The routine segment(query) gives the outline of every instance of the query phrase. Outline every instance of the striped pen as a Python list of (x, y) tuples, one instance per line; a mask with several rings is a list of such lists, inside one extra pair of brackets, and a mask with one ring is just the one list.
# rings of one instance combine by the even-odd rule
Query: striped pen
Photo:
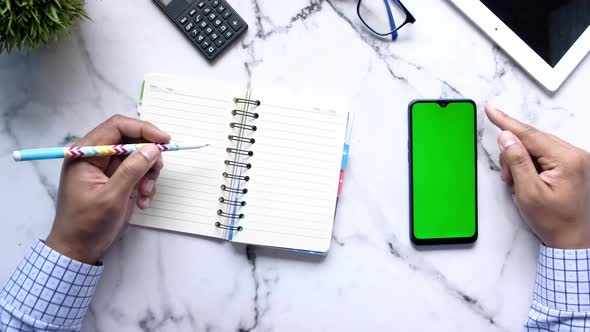
[[(124, 144), (95, 146), (73, 147), (60, 147), (22, 150), (13, 152), (13, 159), (16, 161), (26, 161), (52, 159), (64, 159), (103, 156), (126, 155), (140, 149), (149, 143), (141, 143), (137, 144)], [(209, 146), (209, 144), (197, 145), (180, 145), (174, 142), (164, 144), (155, 144), (162, 152), (167, 151), (172, 151), (196, 149), (200, 149)]]

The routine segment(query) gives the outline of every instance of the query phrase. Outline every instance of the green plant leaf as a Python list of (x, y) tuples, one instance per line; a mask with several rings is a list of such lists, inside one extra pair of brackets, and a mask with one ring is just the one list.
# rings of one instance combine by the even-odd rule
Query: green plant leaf
[(46, 13), (49, 18), (56, 23), (61, 23), (57, 15), (57, 13), (55, 7), (52, 6), (48, 9), (50, 10)]
[(30, 48), (42, 47), (51, 41), (55, 40), (60, 36), (70, 31), (73, 26), (78, 20), (90, 19), (84, 9), (84, 0), (0, 0), (0, 54), (25, 47)]
[(38, 14), (36, 12), (32, 12), (31, 14), (32, 16), (39, 25), (40, 21)]

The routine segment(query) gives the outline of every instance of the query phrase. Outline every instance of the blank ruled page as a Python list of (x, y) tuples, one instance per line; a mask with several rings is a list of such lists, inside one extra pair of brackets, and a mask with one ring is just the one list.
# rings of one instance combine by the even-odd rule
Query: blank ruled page
[(163, 153), (165, 167), (161, 172), (157, 185), (158, 190), (149, 209), (142, 211), (137, 209), (131, 221), (134, 224), (216, 237), (223, 237), (223, 231), (214, 226), (217, 219), (216, 211), (219, 207), (219, 186), (224, 182), (221, 174), (225, 171), (226, 148), (228, 131), (233, 105), (232, 96), (216, 93), (206, 86), (195, 87), (191, 82), (159, 76), (146, 76), (140, 110), (140, 118), (154, 124), (171, 135), (173, 140), (181, 144), (210, 144), (211, 146), (197, 150), (176, 151)]
[(263, 103), (255, 110), (261, 116), (255, 120), (258, 129), (253, 135), (256, 141), (250, 148), (255, 154), (247, 160), (253, 167), (247, 172), (251, 179), (246, 185), (248, 193), (244, 198), (248, 204), (243, 208), (244, 218), (237, 223), (243, 227), (243, 232), (234, 233), (233, 241), (309, 251), (326, 252), (330, 245), (336, 204), (348, 112), (323, 109), (277, 106), (288, 102), (289, 98), (278, 99), (276, 94), (270, 94), (277, 102), (266, 103), (267, 98), (255, 89), (252, 94)]

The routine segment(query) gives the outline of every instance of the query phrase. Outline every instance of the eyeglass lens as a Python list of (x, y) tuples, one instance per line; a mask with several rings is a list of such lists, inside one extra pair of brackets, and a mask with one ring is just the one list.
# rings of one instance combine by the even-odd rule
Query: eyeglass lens
[(361, 0), (359, 5), (358, 12), (359, 15), (364, 22), (370, 29), (379, 34), (388, 34), (395, 30), (406, 21), (407, 16), (400, 3), (396, 0)]

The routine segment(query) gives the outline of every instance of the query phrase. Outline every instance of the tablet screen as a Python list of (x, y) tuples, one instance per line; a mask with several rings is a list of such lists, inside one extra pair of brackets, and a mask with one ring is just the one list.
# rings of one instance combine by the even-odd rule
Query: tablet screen
[(485, 5), (541, 57), (551, 66), (555, 66), (590, 24), (590, 0), (480, 0)]

